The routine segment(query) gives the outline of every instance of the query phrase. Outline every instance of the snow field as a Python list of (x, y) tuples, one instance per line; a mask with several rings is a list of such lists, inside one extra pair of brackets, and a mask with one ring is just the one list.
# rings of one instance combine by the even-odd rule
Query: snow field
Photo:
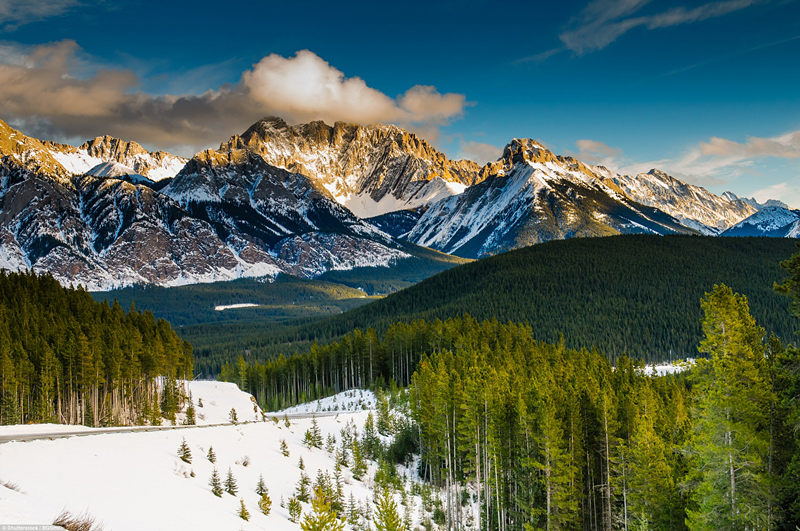
[[(286, 413), (301, 414), (312, 408), (346, 407), (357, 411), (289, 419), (290, 427), (285, 426), (284, 412), (267, 413), (265, 422), (150, 432), (106, 433), (92, 436), (0, 444), (0, 524), (50, 524), (63, 509), (75, 515), (89, 514), (107, 530), (122, 531), (191, 529), (296, 530), (301, 526), (289, 521), (288, 500), (294, 493), (301, 474), (298, 463), (301, 457), (312, 485), (320, 469), (333, 477), (336, 458), (324, 449), (307, 448), (303, 444), (304, 435), (316, 418), (324, 442), (331, 434), (341, 446), (341, 429), (355, 426), (360, 436), (370, 410), (360, 409), (365, 406), (375, 408), (375, 395), (370, 391), (354, 390), (291, 409)], [(221, 382), (188, 382), (200, 423), (200, 414), (205, 413), (205, 423), (227, 422), (230, 408), (235, 407), (240, 421), (250, 420), (254, 413), (250, 395), (241, 391), (233, 384)], [(342, 469), (344, 497), (347, 501), (351, 494), (363, 505), (371, 504), (374, 492), (372, 480), (378, 464), (368, 461), (368, 471), (362, 481), (355, 480), (347, 467)], [(235, 497), (225, 492), (221, 499), (212, 494), (209, 481), (215, 468), (223, 483), (230, 468), (240, 490)], [(43, 425), (36, 427), (0, 427), (0, 434), (61, 431), (81, 429), (75, 426)], [(262, 474), (272, 502), (271, 515), (260, 514), (255, 488)], [(192, 464), (181, 461), (176, 451), (184, 438), (192, 452)], [(251, 516), (248, 523), (238, 517), (241, 497)], [(415, 472), (399, 466), (398, 475), (417, 481)], [(419, 521), (420, 497), (414, 496), (413, 502), (415, 521)], [(290, 455), (286, 458), (279, 448), (285, 439)], [(206, 458), (210, 447), (215, 451), (216, 464)], [(304, 515), (312, 509), (309, 503), (302, 503)], [(401, 515), (404, 509), (397, 494), (395, 498)], [(17, 490), (4, 487), (4, 483), (12, 484)], [(197, 407), (200, 398), (204, 408)]]

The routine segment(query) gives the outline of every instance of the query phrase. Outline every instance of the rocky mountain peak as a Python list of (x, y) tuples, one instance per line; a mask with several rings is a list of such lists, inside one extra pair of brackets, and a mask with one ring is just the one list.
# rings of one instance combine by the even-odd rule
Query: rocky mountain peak
[(278, 118), (265, 118), (254, 124), (240, 135), (235, 135), (220, 145), (220, 151), (245, 149), (260, 155), (268, 164), (304, 175), (327, 190), (340, 203), (362, 217), (368, 217), (395, 210), (420, 206), (433, 200), (459, 193), (464, 187), (476, 183), (479, 177), (480, 166), (472, 161), (453, 161), (419, 136), (394, 125), (362, 125), (337, 121), (331, 126), (320, 120), (293, 126)]

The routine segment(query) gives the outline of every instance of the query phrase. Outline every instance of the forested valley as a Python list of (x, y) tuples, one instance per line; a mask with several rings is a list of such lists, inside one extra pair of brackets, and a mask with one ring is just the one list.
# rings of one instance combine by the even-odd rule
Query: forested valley
[(176, 379), (192, 378), (193, 358), (191, 346), (178, 337), (167, 321), (155, 319), (151, 312), (124, 311), (119, 304), (98, 303), (83, 289), (64, 288), (50, 276), (22, 273), (0, 273), (0, 424), (51, 422), (97, 426), (124, 424), (160, 423), (162, 416), (174, 419), (181, 398), (176, 386)]
[(624, 355), (654, 362), (694, 357), (701, 336), (699, 299), (715, 284), (723, 283), (747, 297), (756, 320), (783, 340), (792, 340), (796, 328), (788, 311), (789, 301), (771, 288), (785, 276), (779, 264), (794, 252), (795, 240), (772, 238), (726, 238), (687, 236), (628, 235), (599, 238), (576, 238), (535, 245), (456, 267), (380, 300), (335, 316), (300, 323), (255, 321), (195, 325), (178, 330), (195, 348), (197, 374), (216, 375), (224, 362), (244, 354), (246, 361), (263, 361), (279, 355), (307, 351), (313, 343), (335, 341), (355, 329), (374, 329), (382, 335), (397, 322), (444, 320), (468, 314), (480, 321), (495, 319), (529, 324), (536, 339), (555, 344), (563, 336), (567, 348), (595, 348), (613, 360)]
[[(446, 528), (461, 529), (469, 522), (479, 529), (795, 529), (800, 516), (800, 349), (766, 332), (751, 315), (748, 299), (722, 284), (711, 286), (700, 302), (702, 337), (697, 346), (700, 357), (688, 371), (664, 376), (648, 376), (642, 363), (621, 355), (613, 364), (599, 352), (536, 341), (529, 325), (463, 318), (395, 324), (379, 337), (373, 330), (352, 332), (336, 343), (312, 346), (310, 352), (260, 363), (225, 364), (220, 378), (238, 382), (268, 408), (282, 406), (349, 388), (389, 383), (408, 387), (407, 397), (412, 425), (403, 431), (407, 447), (420, 453), (419, 473), (444, 491)], [(790, 276), (776, 288), (794, 298), (793, 311), (800, 318), (800, 252), (782, 264)], [(472, 502), (479, 507), (477, 523), (465, 508)]]

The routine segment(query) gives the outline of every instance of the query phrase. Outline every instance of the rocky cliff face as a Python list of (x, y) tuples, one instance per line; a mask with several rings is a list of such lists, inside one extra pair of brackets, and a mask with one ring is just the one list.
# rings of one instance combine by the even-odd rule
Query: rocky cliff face
[(688, 226), (695, 228), (706, 234), (717, 234), (754, 213), (757, 209), (744, 202), (716, 195), (701, 187), (685, 183), (657, 169), (653, 169), (646, 173), (640, 173), (635, 176), (612, 174), (603, 168), (597, 168), (598, 173), (616, 184), (630, 198), (642, 204), (657, 208), (673, 216)]
[[(415, 135), (394, 126), (311, 123), (293, 126), (275, 118), (262, 120), (214, 150), (203, 151), (188, 161), (107, 136), (96, 138), (76, 147), (29, 138), (0, 121), (0, 267), (49, 271), (64, 282), (84, 283), (94, 290), (137, 283), (175, 284), (287, 273), (310, 278), (332, 269), (388, 265), (406, 256), (399, 238), (465, 257), (479, 257), (553, 239), (626, 233), (719, 233), (755, 213), (758, 206), (729, 194), (721, 197), (655, 170), (629, 177), (548, 151), (541, 143), (528, 139), (513, 139), (499, 160), (481, 167), (469, 161), (452, 161)], [(757, 218), (741, 231), (774, 226)], [(789, 234), (798, 229), (780, 226), (776, 232)], [(380, 214), (368, 222), (362, 217)]]
[(257, 122), (246, 131), (221, 145), (221, 150), (246, 149), (262, 156), (267, 163), (308, 176), (328, 190), (335, 199), (359, 217), (370, 217), (392, 211), (415, 207), (459, 193), (479, 179), (480, 165), (470, 161), (453, 161), (414, 134), (395, 126), (387, 125), (363, 126), (338, 122), (331, 126), (319, 121), (290, 127), (280, 118), (269, 118)]
[[(232, 279), (244, 276), (272, 276), (283, 272), (311, 278), (328, 270), (386, 264), (409, 255), (399, 250), (388, 236), (358, 219), (331, 198), (327, 192), (303, 176), (267, 165), (261, 157), (247, 151), (205, 152), (196, 156), (162, 193), (149, 186), (121, 178), (113, 167), (100, 176), (74, 174), (59, 162), (52, 145), (32, 139), (0, 122), (0, 267), (13, 270), (28, 269), (50, 273), (64, 283), (82, 283), (90, 289), (106, 289), (138, 283), (169, 285)], [(125, 149), (117, 154), (124, 159)]]

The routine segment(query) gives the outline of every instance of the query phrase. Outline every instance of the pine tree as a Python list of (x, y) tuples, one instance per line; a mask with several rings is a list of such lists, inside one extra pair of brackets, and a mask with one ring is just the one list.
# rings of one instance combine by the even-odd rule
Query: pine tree
[(265, 483), (264, 484), (263, 474), (260, 474), (259, 477), (255, 492), (260, 496), (261, 496), (268, 491), (267, 490)]
[(388, 489), (384, 489), (376, 496), (375, 503), (375, 511), (374, 522), (376, 531), (406, 531), (405, 526), (397, 510), (397, 506), (391, 493)]
[(258, 504), (259, 510), (265, 515), (269, 515), (271, 510), (272, 502), (269, 495), (266, 491), (261, 494)]
[(328, 434), (326, 441), (325, 448), (327, 453), (332, 455), (335, 451), (336, 447), (336, 441), (335, 437), (331, 434)]
[(300, 527), (305, 531), (344, 531), (344, 522), (339, 519), (336, 511), (331, 508), (330, 500), (326, 496), (324, 492), (321, 488), (316, 488), (314, 494), (312, 501), (312, 512), (305, 517)]
[(294, 523), (298, 523), (302, 515), (302, 508), (299, 500), (295, 497), (290, 497), (287, 504), (289, 515), (289, 520)]
[(212, 464), (217, 462), (216, 461), (216, 455), (214, 452), (213, 447), (209, 447), (209, 449), (207, 453), (207, 458)]
[(178, 454), (180, 459), (187, 463), (191, 464), (192, 460), (192, 457), (190, 449), (184, 437), (178, 449)]
[(354, 440), (351, 445), (352, 461), (352, 465), (351, 469), (354, 479), (360, 480), (363, 477), (367, 470), (367, 466), (362, 453), (361, 446), (358, 442), (358, 440)]
[(211, 492), (216, 496), (221, 498), (223, 491), (220, 478), (216, 468), (213, 468), (212, 475), (209, 483), (211, 487)]
[(347, 512), (347, 523), (354, 527), (359, 523), (360, 517), (360, 513), (358, 505), (352, 491), (348, 499)]
[(316, 418), (312, 418), (311, 432), (313, 444), (313, 447), (320, 449), (322, 448), (322, 444), (323, 440), (319, 426), (317, 422)]
[(289, 451), (287, 444), (285, 440), (281, 440), (280, 449), (281, 452), (284, 457), (289, 457), (290, 454)]
[(250, 514), (246, 507), (244, 503), (244, 500), (240, 498), (240, 507), (239, 512), (238, 514), (240, 518), (246, 521), (250, 520)]
[(309, 477), (305, 473), (301, 472), (300, 478), (296, 487), (295, 498), (302, 502), (308, 503), (310, 494), (309, 489), (311, 482)]
[(300, 456), (298, 462), (298, 469), (302, 471), (305, 470), (305, 465), (302, 456)]
[(225, 491), (232, 495), (236, 495), (238, 491), (237, 483), (231, 469), (229, 468), (224, 485), (225, 487)]
[(705, 315), (703, 326), (704, 338), (700, 345), (700, 352), (710, 355), (709, 361), (699, 360), (694, 372), (698, 394), (697, 420), (691, 448), (695, 456), (696, 485), (693, 495), (698, 510), (687, 510), (689, 527), (700, 529), (766, 529), (770, 527), (767, 461), (769, 446), (768, 417), (772, 398), (766, 374), (763, 340), (764, 330), (756, 325), (744, 296), (733, 293), (727, 286), (717, 285), (701, 302)]
[(237, 413), (235, 409), (236, 408), (231, 408), (230, 412), (229, 413), (229, 419), (230, 423), (235, 424), (233, 425), (238, 424), (238, 420)]
[(191, 395), (188, 399), (188, 404), (186, 410), (186, 414), (185, 425), (196, 425), (195, 408), (192, 401)]
[(312, 433), (311, 429), (307, 429), (304, 434), (303, 443), (309, 449), (314, 447), (315, 446), (314, 437)]

